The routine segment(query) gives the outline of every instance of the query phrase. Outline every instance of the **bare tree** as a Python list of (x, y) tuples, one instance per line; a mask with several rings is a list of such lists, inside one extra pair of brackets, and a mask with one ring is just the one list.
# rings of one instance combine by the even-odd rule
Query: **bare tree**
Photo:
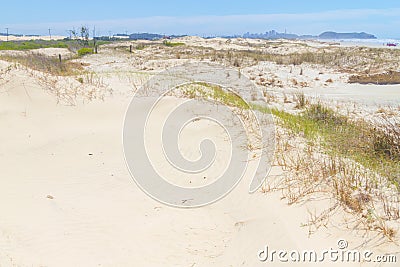
[(89, 27), (82, 25), (80, 31), (82, 40), (84, 43), (84, 45), (88, 45), (89, 43)]
[(77, 35), (79, 34), (77, 32), (74, 27), (71, 31), (70, 29), (70, 31), (73, 37), (73, 39), (77, 39)]

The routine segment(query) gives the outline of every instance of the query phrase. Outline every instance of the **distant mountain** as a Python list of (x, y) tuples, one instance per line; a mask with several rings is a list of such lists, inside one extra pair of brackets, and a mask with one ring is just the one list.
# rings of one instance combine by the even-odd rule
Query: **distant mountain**
[(351, 33), (338, 33), (330, 31), (326, 31), (328, 32), (321, 33), (318, 37), (318, 38), (323, 39), (377, 39), (377, 37), (371, 34), (365, 33), (366, 32), (356, 33), (357, 32)]

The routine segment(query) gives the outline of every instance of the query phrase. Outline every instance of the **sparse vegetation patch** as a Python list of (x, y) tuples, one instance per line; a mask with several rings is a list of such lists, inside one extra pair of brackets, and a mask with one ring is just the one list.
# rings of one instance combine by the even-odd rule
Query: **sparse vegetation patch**
[(377, 74), (368, 75), (370, 74), (356, 75), (354, 75), (350, 76), (348, 81), (349, 83), (370, 84), (386, 85), (389, 84), (400, 84), (400, 72), (392, 71), (388, 71), (388, 72)]

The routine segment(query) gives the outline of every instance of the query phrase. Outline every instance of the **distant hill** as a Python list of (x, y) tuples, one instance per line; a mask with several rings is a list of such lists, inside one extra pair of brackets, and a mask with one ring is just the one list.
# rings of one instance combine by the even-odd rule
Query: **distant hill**
[(338, 33), (330, 31), (326, 31), (328, 32), (321, 33), (318, 37), (318, 38), (323, 39), (377, 39), (377, 37), (371, 34), (365, 33), (366, 32), (356, 33), (357, 32), (351, 33)]

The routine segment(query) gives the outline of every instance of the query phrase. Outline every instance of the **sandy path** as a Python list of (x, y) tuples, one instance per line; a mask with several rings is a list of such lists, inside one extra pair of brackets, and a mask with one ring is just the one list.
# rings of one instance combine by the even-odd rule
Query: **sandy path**
[[(327, 100), (331, 99), (344, 101), (355, 102), (365, 105), (372, 106), (396, 106), (400, 105), (400, 85), (377, 85), (369, 84), (365, 85), (355, 84), (342, 84), (338, 83), (328, 87), (322, 88), (308, 88), (302, 89), (307, 95)], [(296, 90), (286, 90), (286, 92), (293, 92)]]

